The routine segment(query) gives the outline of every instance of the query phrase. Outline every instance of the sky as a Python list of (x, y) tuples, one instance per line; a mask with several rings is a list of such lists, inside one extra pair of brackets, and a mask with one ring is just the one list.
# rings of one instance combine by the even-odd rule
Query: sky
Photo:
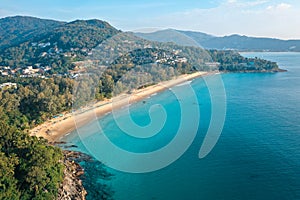
[(133, 0), (129, 1), (119, 0), (20, 0), (0, 0), (0, 18), (9, 16), (22, 15), (54, 19), (64, 21), (71, 21), (77, 19), (99, 19), (107, 21), (115, 27), (124, 31), (145, 31), (171, 28), (183, 30), (190, 30), (204, 32), (210, 34), (219, 36), (235, 34), (260, 37), (268, 37), (284, 39), (300, 39), (300, 0), (188, 0), (184, 1), (176, 0)]

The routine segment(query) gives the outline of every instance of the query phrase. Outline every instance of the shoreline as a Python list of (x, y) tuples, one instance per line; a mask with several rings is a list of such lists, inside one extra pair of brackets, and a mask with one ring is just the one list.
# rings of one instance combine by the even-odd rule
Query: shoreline
[(84, 169), (77, 163), (79, 162), (73, 162), (75, 161), (81, 157), (86, 157), (82, 160), (86, 160), (90, 158), (85, 155), (79, 152), (74, 152), (66, 150), (63, 150), (63, 158), (62, 163), (64, 164), (65, 168), (63, 174), (64, 172), (64, 177), (63, 181), (60, 186), (57, 200), (79, 199), (84, 200), (86, 199), (87, 192), (83, 186), (82, 180), (80, 178), (84, 173)]
[(94, 120), (111, 112), (115, 109), (119, 109), (130, 104), (146, 99), (146, 98), (175, 86), (199, 77), (211, 75), (219, 73), (218, 71), (208, 72), (201, 71), (190, 74), (186, 74), (178, 76), (171, 80), (162, 82), (142, 89), (136, 90), (130, 94), (121, 94), (108, 100), (101, 101), (96, 103), (90, 107), (88, 107), (83, 110), (79, 110), (72, 113), (65, 114), (60, 114), (59, 117), (51, 119), (36, 127), (30, 130), (29, 133), (31, 136), (42, 137), (48, 140), (48, 142), (57, 142), (64, 136), (75, 130), (80, 127), (84, 126)]

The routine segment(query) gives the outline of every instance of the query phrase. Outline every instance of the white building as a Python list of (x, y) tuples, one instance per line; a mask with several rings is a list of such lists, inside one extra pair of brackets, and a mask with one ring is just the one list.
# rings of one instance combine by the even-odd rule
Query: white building
[(9, 82), (1, 84), (0, 85), (0, 89), (7, 88), (15, 87), (13, 88), (17, 89), (17, 83), (14, 83)]

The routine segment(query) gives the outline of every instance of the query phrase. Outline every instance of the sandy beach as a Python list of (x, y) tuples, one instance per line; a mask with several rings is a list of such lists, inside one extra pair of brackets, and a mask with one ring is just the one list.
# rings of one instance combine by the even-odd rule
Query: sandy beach
[(96, 103), (92, 106), (80, 111), (78, 111), (71, 113), (64, 113), (60, 115), (56, 118), (51, 119), (40, 125), (30, 130), (30, 135), (39, 137), (43, 137), (51, 142), (59, 141), (60, 138), (67, 134), (88, 123), (110, 112), (114, 109), (118, 109), (127, 105), (135, 102), (140, 101), (154, 94), (165, 90), (169, 88), (201, 76), (212, 74), (214, 72), (195, 72), (197, 73), (182, 75), (177, 77), (169, 81), (162, 82), (158, 84), (141, 89), (137, 90), (130, 94), (122, 94), (109, 100), (101, 101)]

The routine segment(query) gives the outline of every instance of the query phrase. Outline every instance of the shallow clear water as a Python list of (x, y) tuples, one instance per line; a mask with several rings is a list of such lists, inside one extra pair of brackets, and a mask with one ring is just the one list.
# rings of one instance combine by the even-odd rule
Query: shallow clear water
[[(198, 153), (210, 121), (211, 103), (208, 90), (202, 78), (195, 80), (191, 83), (199, 101), (195, 103), (189, 95), (179, 101), (191, 107), (198, 103), (201, 114), (201, 118), (197, 135), (192, 144), (182, 156), (168, 167), (150, 173), (140, 174), (123, 173), (107, 167), (108, 171), (116, 175), (110, 180), (104, 182), (115, 191), (113, 198), (118, 199), (136, 199), (140, 200), (155, 199), (277, 199), (300, 199), (300, 63), (300, 53), (245, 53), (244, 56), (255, 57), (255, 56), (278, 62), (280, 67), (289, 70), (284, 73), (223, 74), (222, 78), (224, 83), (227, 97), (227, 111), (225, 124), (220, 138), (217, 144), (209, 155), (202, 159), (198, 159)], [(150, 98), (143, 102), (136, 103), (130, 107), (131, 117), (138, 124), (145, 127), (150, 121), (148, 110), (153, 105), (160, 104), (168, 115), (164, 128), (155, 136), (148, 140), (134, 139), (126, 134), (117, 126), (111, 114), (99, 119), (103, 131), (113, 143), (126, 150), (139, 153), (153, 151), (166, 145), (174, 138), (180, 122), (180, 105), (177, 99), (171, 91), (166, 91)], [(91, 130), (83, 143), (97, 147), (96, 141), (102, 140), (103, 135), (96, 130)], [(77, 145), (79, 150), (89, 153), (75, 131), (63, 139)], [(153, 116), (159, 117), (161, 113), (153, 109)], [(194, 122), (193, 116), (190, 116), (189, 124)], [(180, 93), (184, 93), (186, 89), (182, 88)], [(120, 110), (120, 122), (123, 116)]]

